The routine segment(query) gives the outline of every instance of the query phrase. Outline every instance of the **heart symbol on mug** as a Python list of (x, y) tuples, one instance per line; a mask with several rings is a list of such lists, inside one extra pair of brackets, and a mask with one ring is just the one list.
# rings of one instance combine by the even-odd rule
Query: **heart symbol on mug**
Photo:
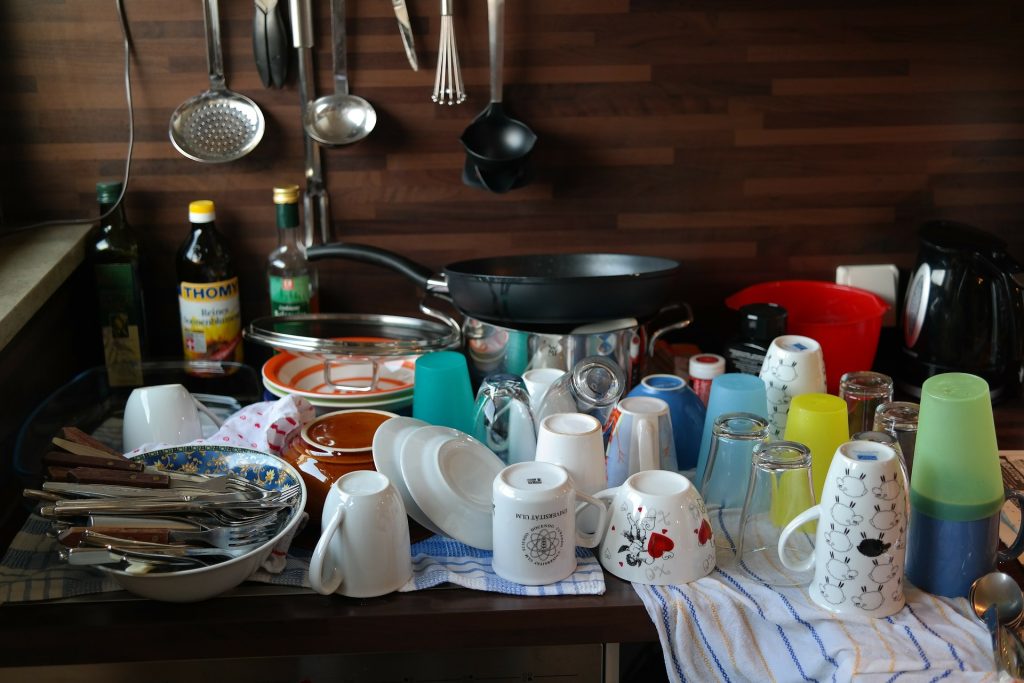
[(658, 559), (666, 552), (671, 551), (674, 547), (674, 542), (668, 537), (662, 534), (656, 532), (651, 534), (648, 546), (647, 551), (653, 558)]

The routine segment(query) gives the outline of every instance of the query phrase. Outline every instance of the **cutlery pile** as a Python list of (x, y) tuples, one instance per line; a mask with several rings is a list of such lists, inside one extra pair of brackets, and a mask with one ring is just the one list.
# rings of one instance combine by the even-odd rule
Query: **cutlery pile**
[(163, 572), (204, 567), (245, 555), (270, 541), (279, 533), (300, 497), (300, 486), (270, 491), (236, 473), (214, 476), (160, 470), (126, 458), (77, 430), (66, 427), (53, 443), (57, 448), (44, 456), (48, 478), (41, 490), (25, 489), (24, 496), (45, 501), (38, 514), (52, 521), (50, 532), (61, 545), (60, 557), (72, 565), (104, 565), (136, 573)]

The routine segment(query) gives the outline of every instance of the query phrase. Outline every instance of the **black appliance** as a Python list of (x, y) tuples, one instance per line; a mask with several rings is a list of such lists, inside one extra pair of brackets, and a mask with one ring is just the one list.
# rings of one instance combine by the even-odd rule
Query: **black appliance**
[(902, 337), (902, 357), (894, 370), (897, 387), (914, 396), (920, 396), (922, 383), (931, 376), (947, 372), (966, 372), (980, 376), (988, 382), (993, 401), (1018, 395), (1024, 375), (1024, 273), (1021, 265), (1006, 253), (1006, 242), (993, 235), (968, 225), (946, 221), (933, 221), (921, 226), (918, 259), (907, 286), (901, 323)]

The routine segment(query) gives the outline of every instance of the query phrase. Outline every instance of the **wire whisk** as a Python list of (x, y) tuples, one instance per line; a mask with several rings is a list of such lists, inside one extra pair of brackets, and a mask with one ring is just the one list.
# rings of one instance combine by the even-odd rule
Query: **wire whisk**
[(432, 101), (439, 104), (446, 104), (451, 105), (463, 102), (466, 98), (459, 61), (455, 34), (452, 19), (452, 0), (441, 0), (441, 17), (440, 40), (436, 73)]

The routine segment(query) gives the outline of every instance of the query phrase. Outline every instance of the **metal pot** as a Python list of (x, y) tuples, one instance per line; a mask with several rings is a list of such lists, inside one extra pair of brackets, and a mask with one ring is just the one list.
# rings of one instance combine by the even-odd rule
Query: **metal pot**
[(693, 321), (692, 311), (688, 304), (674, 304), (664, 308), (645, 324), (627, 318), (579, 327), (568, 333), (535, 332), (500, 326), (467, 317), (462, 326), (465, 353), (474, 385), (478, 385), (488, 375), (498, 373), (520, 375), (530, 369), (552, 367), (568, 371), (581, 359), (595, 355), (612, 358), (623, 369), (631, 388), (643, 377), (647, 360), (653, 356), (656, 341), (666, 333), (689, 326)]

